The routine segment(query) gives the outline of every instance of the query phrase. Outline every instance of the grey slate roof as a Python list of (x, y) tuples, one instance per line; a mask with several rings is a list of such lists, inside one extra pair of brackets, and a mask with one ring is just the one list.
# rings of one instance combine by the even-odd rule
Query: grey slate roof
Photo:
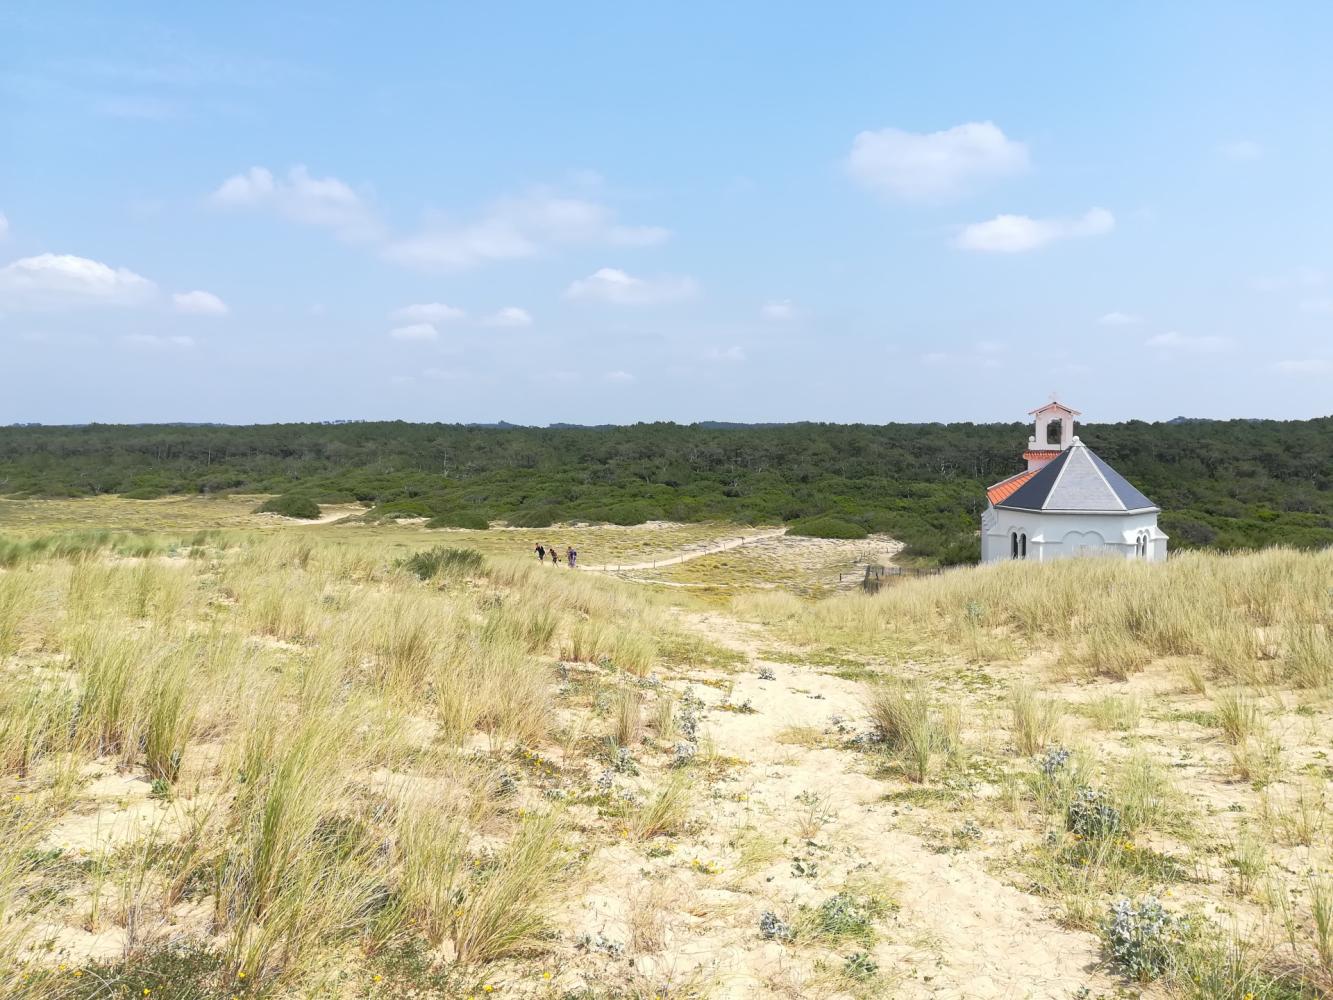
[(1045, 511), (1064, 511), (1118, 513), (1134, 511), (1157, 510), (1156, 505), (1076, 438), (1072, 444), (1011, 495), (994, 506), (1000, 508)]

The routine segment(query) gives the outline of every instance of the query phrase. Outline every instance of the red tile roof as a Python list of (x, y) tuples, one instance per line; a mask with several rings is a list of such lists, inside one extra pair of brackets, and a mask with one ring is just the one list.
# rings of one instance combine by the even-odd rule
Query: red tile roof
[(1040, 459), (1052, 459), (1058, 457), (1061, 452), (1059, 448), (1044, 450), (1028, 450), (1024, 451), (1022, 456), (1025, 460)]
[(1000, 482), (988, 488), (987, 493), (989, 501), (993, 504), (997, 504), (1008, 498), (1040, 470), (1027, 470)]

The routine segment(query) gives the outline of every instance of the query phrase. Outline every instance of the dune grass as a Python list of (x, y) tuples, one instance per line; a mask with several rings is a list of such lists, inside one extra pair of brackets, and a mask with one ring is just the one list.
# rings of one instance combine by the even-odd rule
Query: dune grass
[[(481, 966), (550, 947), (553, 917), (576, 881), (579, 837), (557, 804), (536, 795), (519, 809), (505, 763), (522, 749), (544, 746), (558, 725), (559, 651), (592, 640), (581, 653), (625, 680), (612, 727), (617, 743), (631, 747), (643, 737), (644, 697), (634, 683), (654, 671), (661, 614), (646, 596), (612, 580), (547, 572), (527, 563), (431, 549), (415, 560), (289, 536), (201, 537), (186, 550), (164, 540), (97, 533), (6, 549), (7, 570), (0, 570), (0, 829), (0, 993), (36, 999), (49, 986), (37, 932), (71, 919), (80, 927), (124, 934), (126, 970), (155, 956), (188, 911), (191, 947), (199, 947), (200, 990), (240, 983), (259, 995), (314, 995), (385, 948), (448, 943), (458, 966)], [(61, 888), (46, 885), (37, 844), (79, 810), (106, 810), (109, 837), (116, 805), (85, 798), (88, 769), (143, 778), (151, 823), (131, 831), (125, 848), (89, 843), (95, 864), (63, 868)], [(686, 776), (675, 774), (643, 810), (639, 833), (647, 837), (680, 829), (689, 805)], [(83, 901), (73, 909), (58, 904), (68, 893)]]

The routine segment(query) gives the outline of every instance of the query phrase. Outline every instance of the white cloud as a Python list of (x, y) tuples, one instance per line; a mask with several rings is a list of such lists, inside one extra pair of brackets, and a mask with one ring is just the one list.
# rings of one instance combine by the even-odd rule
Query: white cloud
[(1271, 365), (1271, 369), (1279, 374), (1297, 376), (1320, 376), (1333, 375), (1333, 360), (1323, 359), (1302, 359), (1300, 360), (1285, 360), (1276, 362)]
[(718, 362), (739, 363), (747, 360), (747, 356), (743, 348), (739, 346), (733, 346), (726, 348), (710, 348), (705, 355), (706, 359)]
[(1233, 160), (1246, 161), (1260, 159), (1264, 154), (1264, 149), (1258, 142), (1244, 139), (1225, 143), (1218, 147), (1218, 151), (1225, 157)]
[(635, 277), (622, 270), (613, 268), (601, 268), (588, 277), (572, 282), (564, 292), (568, 299), (599, 301), (623, 305), (644, 305), (664, 303), (693, 297), (697, 292), (697, 283), (690, 277), (665, 275), (647, 279)]
[(0, 304), (19, 307), (44, 308), (97, 305), (129, 306), (142, 304), (155, 296), (157, 289), (152, 281), (125, 268), (113, 268), (101, 262), (72, 255), (45, 253), (37, 256), (18, 259), (0, 269)]
[(9, 223), (6, 215), (2, 212), (0, 212), (0, 240), (6, 239), (9, 229)]
[(617, 222), (613, 211), (605, 205), (585, 199), (559, 196), (545, 189), (537, 189), (521, 196), (503, 199), (493, 204), (480, 218), (465, 224), (443, 223), (427, 227), (421, 234), (389, 243), (383, 253), (391, 261), (428, 270), (458, 270), (482, 263), (532, 257), (558, 245), (645, 246), (664, 242), (670, 231), (656, 226), (627, 226)]
[(346, 240), (373, 240), (382, 235), (382, 226), (371, 207), (345, 182), (335, 177), (317, 178), (310, 175), (306, 167), (298, 164), (289, 170), (285, 179), (276, 178), (266, 167), (255, 167), (227, 179), (211, 196), (212, 203), (225, 208), (269, 208), (290, 221), (330, 229)]
[(760, 308), (761, 316), (766, 319), (779, 322), (795, 319), (798, 310), (790, 299), (768, 301)]
[(172, 298), (177, 311), (188, 314), (222, 316), (228, 314), (229, 308), (219, 297), (206, 291), (197, 290), (188, 292), (173, 294)]
[(514, 306), (507, 306), (482, 319), (482, 325), (494, 327), (524, 327), (532, 325), (533, 319), (530, 313), (525, 309)]
[(1119, 326), (1136, 325), (1142, 322), (1142, 318), (1136, 315), (1126, 313), (1118, 311), (1112, 311), (1100, 316), (1097, 322), (1101, 325), (1108, 326)]
[(433, 340), (438, 339), (438, 331), (434, 324), (426, 322), (403, 325), (390, 330), (390, 336), (395, 339), (412, 341)]
[(605, 381), (616, 383), (631, 383), (636, 381), (635, 376), (628, 372), (621, 370), (615, 370), (605, 373), (604, 378)]
[(933, 133), (913, 133), (894, 128), (860, 132), (855, 138), (846, 165), (851, 175), (865, 187), (880, 194), (910, 200), (932, 200), (960, 194), (981, 180), (1024, 172), (1029, 166), (1028, 150), (1024, 143), (1009, 139), (993, 122), (971, 122)]
[(1320, 315), (1333, 315), (1333, 298), (1323, 297), (1314, 297), (1301, 300), (1299, 305), (1300, 309), (1305, 312)]
[(167, 336), (162, 336), (147, 334), (133, 334), (121, 338), (121, 342), (127, 347), (134, 349), (153, 350), (187, 350), (193, 348), (197, 342), (192, 337), (183, 335)]
[(439, 302), (406, 305), (396, 310), (391, 314), (392, 318), (410, 323), (441, 323), (460, 320), (466, 316), (465, 311)]
[(1145, 346), (1167, 353), (1180, 353), (1201, 354), (1218, 353), (1228, 350), (1232, 343), (1228, 338), (1211, 335), (1186, 335), (1176, 331), (1169, 331), (1148, 338), (1145, 342)]
[(1080, 217), (1071, 219), (1062, 218), (1034, 219), (1026, 216), (1003, 214), (985, 222), (967, 225), (954, 241), (956, 246), (963, 249), (986, 252), (1012, 253), (1033, 250), (1058, 240), (1103, 235), (1112, 231), (1115, 225), (1114, 215), (1105, 209), (1093, 208)]

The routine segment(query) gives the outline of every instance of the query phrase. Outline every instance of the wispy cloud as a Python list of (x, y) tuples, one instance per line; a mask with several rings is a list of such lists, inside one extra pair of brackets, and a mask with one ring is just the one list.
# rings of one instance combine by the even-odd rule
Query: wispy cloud
[(760, 309), (761, 316), (765, 319), (777, 322), (784, 322), (796, 318), (798, 311), (792, 300), (787, 299), (767, 301)]
[(177, 312), (187, 314), (217, 316), (223, 316), (228, 314), (229, 308), (219, 297), (212, 293), (200, 290), (173, 294), (172, 299)]
[(1121, 326), (1136, 325), (1142, 323), (1142, 318), (1139, 316), (1118, 311), (1113, 311), (1104, 314), (1098, 318), (1097, 322), (1101, 325), (1117, 327)]
[(1328, 376), (1333, 375), (1333, 360), (1327, 359), (1312, 358), (1306, 359), (1277, 361), (1270, 365), (1270, 369), (1279, 374), (1291, 376)]
[(443, 323), (461, 320), (467, 315), (464, 310), (439, 302), (409, 304), (396, 310), (391, 314), (391, 318), (409, 323)]
[(1264, 148), (1257, 142), (1247, 139), (1240, 139), (1221, 144), (1218, 148), (1218, 152), (1225, 158), (1238, 161), (1250, 161), (1260, 159), (1264, 154)]
[(960, 195), (985, 180), (1021, 173), (1028, 169), (1029, 157), (1026, 144), (1008, 138), (993, 122), (971, 122), (933, 133), (914, 133), (895, 128), (861, 132), (855, 138), (845, 165), (851, 176), (867, 189), (884, 196), (906, 200), (936, 200)]
[(99, 261), (73, 255), (45, 253), (35, 256), (18, 259), (0, 269), (0, 305), (19, 308), (54, 309), (88, 306), (136, 306), (152, 300), (158, 292), (154, 282), (126, 268), (115, 268)]
[(1291, 271), (1255, 277), (1249, 282), (1256, 291), (1267, 292), (1320, 288), (1326, 283), (1327, 277), (1323, 271), (1315, 267), (1304, 266), (1296, 268)]
[(181, 114), (181, 105), (176, 101), (159, 97), (143, 96), (112, 96), (98, 97), (94, 103), (94, 110), (100, 114), (110, 117), (151, 121), (159, 121), (174, 118)]
[(1003, 367), (1002, 355), (1007, 351), (1008, 346), (996, 341), (984, 340), (958, 351), (934, 351), (923, 354), (920, 359), (922, 364), (931, 367), (976, 368), (994, 369)]
[(276, 177), (268, 168), (257, 166), (227, 179), (211, 194), (211, 201), (219, 207), (235, 209), (267, 209), (292, 222), (329, 229), (342, 238), (351, 241), (375, 240), (383, 235), (384, 228), (368, 201), (345, 182), (333, 176), (320, 178), (312, 176), (304, 165), (290, 168), (285, 178)]
[(638, 278), (616, 268), (601, 268), (588, 277), (572, 282), (565, 291), (565, 297), (575, 300), (597, 301), (622, 305), (645, 305), (666, 303), (694, 297), (698, 290), (697, 282), (691, 277), (665, 275), (648, 278)]
[(1213, 354), (1228, 351), (1234, 344), (1229, 338), (1212, 335), (1187, 335), (1177, 331), (1168, 331), (1148, 338), (1145, 342), (1145, 346), (1167, 354), (1179, 353), (1192, 354)]
[(1034, 250), (1059, 240), (1097, 236), (1109, 233), (1115, 228), (1115, 219), (1111, 212), (1101, 208), (1093, 208), (1080, 217), (1036, 219), (1021, 215), (1003, 214), (987, 221), (965, 226), (954, 241), (957, 247), (974, 251), (1002, 253), (1014, 253)]
[(637, 380), (634, 375), (624, 370), (615, 370), (607, 372), (603, 377), (606, 382), (626, 384)]
[(670, 236), (663, 227), (621, 224), (609, 206), (584, 198), (562, 196), (541, 187), (521, 196), (502, 199), (491, 205), (479, 218), (466, 223), (435, 222), (414, 236), (393, 240), (384, 249), (385, 257), (397, 263), (426, 270), (439, 271), (459, 270), (484, 263), (533, 257), (563, 245), (631, 247), (659, 244)]
[(705, 354), (705, 358), (710, 361), (728, 363), (739, 363), (747, 360), (747, 356), (743, 348), (737, 345), (724, 348), (710, 348)]
[(420, 322), (396, 327), (390, 330), (390, 336), (394, 339), (406, 341), (432, 341), (438, 338), (438, 330), (434, 324), (427, 322)]
[(533, 325), (533, 318), (527, 310), (516, 306), (506, 306), (484, 317), (481, 321), (483, 326), (496, 327), (524, 327)]
[(121, 338), (121, 343), (128, 348), (138, 350), (188, 350), (196, 346), (196, 340), (190, 336), (180, 335), (163, 336), (148, 334), (133, 334)]

